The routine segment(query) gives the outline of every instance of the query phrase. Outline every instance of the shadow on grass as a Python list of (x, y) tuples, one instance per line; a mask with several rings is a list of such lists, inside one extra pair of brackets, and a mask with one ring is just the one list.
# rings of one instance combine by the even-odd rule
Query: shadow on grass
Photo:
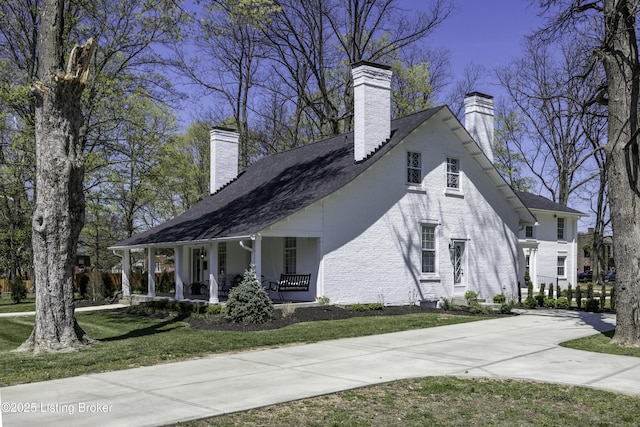
[[(143, 328), (133, 330), (121, 335), (100, 339), (101, 342), (107, 342), (124, 340), (129, 339), (169, 332), (182, 326), (177, 324), (189, 316), (186, 314), (180, 314), (176, 316), (159, 323)], [(175, 327), (166, 327), (171, 325)]]

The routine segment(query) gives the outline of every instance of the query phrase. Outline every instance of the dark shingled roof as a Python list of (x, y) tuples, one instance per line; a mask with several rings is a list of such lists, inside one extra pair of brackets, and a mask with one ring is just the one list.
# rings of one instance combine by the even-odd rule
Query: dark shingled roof
[(526, 192), (516, 190), (515, 193), (521, 200), (527, 208), (532, 209), (537, 209), (542, 210), (564, 212), (579, 215), (586, 215), (581, 212), (563, 205), (557, 203), (553, 201), (542, 196)]
[(445, 107), (437, 107), (391, 121), (391, 137), (364, 161), (354, 162), (353, 147), (353, 133), (342, 134), (322, 141), (260, 159), (230, 183), (174, 219), (116, 244), (112, 248), (155, 244), (200, 241), (252, 235), (334, 192), (351, 181), (394, 147), (416, 128)]

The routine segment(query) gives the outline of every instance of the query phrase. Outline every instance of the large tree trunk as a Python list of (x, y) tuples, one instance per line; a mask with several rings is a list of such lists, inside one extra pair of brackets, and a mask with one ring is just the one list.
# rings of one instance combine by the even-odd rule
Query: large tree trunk
[(610, 162), (609, 177), (611, 216), (614, 235), (614, 252), (616, 260), (617, 276), (616, 292), (617, 300), (617, 324), (613, 342), (623, 345), (640, 347), (640, 257), (638, 244), (640, 240), (640, 198), (638, 176), (640, 161), (638, 139), (638, 105), (640, 83), (638, 71), (638, 49), (635, 31), (636, 1), (628, 0), (605, 0), (605, 49), (603, 53), (604, 64), (608, 82), (608, 139), (606, 150)]
[(76, 249), (79, 234), (84, 222), (85, 202), (83, 188), (84, 171), (83, 156), (83, 146), (79, 136), (83, 121), (81, 110), (81, 95), (85, 85), (94, 43), (90, 39), (85, 46), (76, 46), (71, 53), (66, 71), (62, 67), (62, 56), (64, 25), (64, 0), (44, 0), (42, 4), (39, 43), (39, 81), (34, 83), (32, 89), (36, 97), (36, 199), (32, 237), (34, 260), (34, 277), (36, 288), (36, 314), (34, 331), (18, 350), (40, 352), (72, 350), (84, 346), (89, 340), (76, 321), (74, 313), (73, 290), (73, 279)]

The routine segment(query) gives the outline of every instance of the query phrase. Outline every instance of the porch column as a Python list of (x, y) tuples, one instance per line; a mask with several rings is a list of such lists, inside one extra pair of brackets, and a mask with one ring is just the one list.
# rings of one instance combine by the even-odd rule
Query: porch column
[(183, 290), (184, 284), (184, 254), (184, 247), (178, 246), (174, 248), (175, 266), (175, 293), (174, 300), (183, 300), (184, 298)]
[(255, 266), (255, 271), (257, 279), (260, 284), (262, 283), (261, 273), (262, 267), (261, 268), (262, 260), (262, 236), (259, 234), (255, 234), (255, 240), (253, 250), (251, 254), (252, 259), (251, 261)]
[(147, 268), (148, 272), (148, 297), (156, 297), (156, 287), (155, 264), (155, 254), (156, 252), (154, 247), (148, 247), (148, 264)]
[(217, 275), (218, 271), (218, 243), (214, 243), (210, 245), (208, 252), (209, 254), (208, 260), (209, 272), (209, 303), (216, 304), (214, 303), (219, 303), (218, 288), (218, 279)]
[(121, 275), (122, 289), (122, 293), (124, 299), (130, 297), (131, 293), (130, 279), (131, 275), (130, 252), (128, 249), (124, 249), (123, 252), (121, 264), (122, 266)]

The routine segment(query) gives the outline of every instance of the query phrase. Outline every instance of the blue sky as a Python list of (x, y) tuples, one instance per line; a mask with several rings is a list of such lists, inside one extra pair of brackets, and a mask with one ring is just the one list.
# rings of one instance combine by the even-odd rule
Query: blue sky
[[(436, 47), (445, 47), (450, 50), (452, 67), (456, 77), (461, 76), (465, 66), (470, 63), (481, 64), (488, 70), (505, 65), (521, 53), (524, 36), (534, 31), (543, 22), (538, 16), (538, 9), (529, 5), (530, 0), (455, 0), (456, 10), (426, 41)], [(493, 82), (487, 80), (476, 90), (493, 95), (497, 95), (498, 90)], [(403, 0), (407, 7), (419, 10), (427, 8), (425, 0)]]

